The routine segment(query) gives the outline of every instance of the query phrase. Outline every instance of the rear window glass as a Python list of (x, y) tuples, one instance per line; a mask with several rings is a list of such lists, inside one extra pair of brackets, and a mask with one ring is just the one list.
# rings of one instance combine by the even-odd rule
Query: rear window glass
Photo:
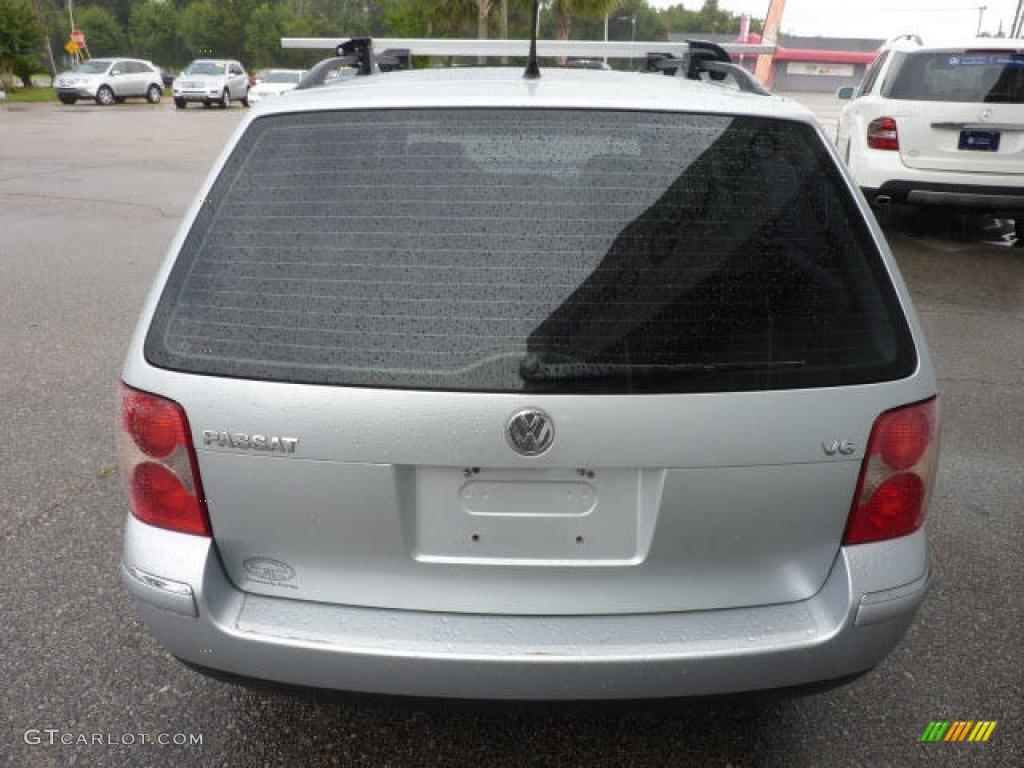
[(1024, 54), (1009, 52), (960, 52), (917, 52), (897, 54), (882, 91), (884, 97), (898, 99), (971, 103), (1024, 103)]
[(916, 365), (909, 333), (875, 244), (853, 198), (814, 130), (804, 123), (719, 115), (610, 111), (456, 109), (339, 111), (257, 118), (235, 148), (182, 246), (152, 321), (144, 351), (153, 365), (194, 373), (268, 380), (373, 387), (514, 392), (688, 392), (769, 389), (865, 383), (907, 376)]

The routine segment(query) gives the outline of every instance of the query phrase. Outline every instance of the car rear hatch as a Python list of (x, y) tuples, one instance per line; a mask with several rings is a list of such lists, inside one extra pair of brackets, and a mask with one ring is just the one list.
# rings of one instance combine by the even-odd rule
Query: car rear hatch
[(883, 97), (899, 100), (897, 120), (901, 161), (908, 167), (929, 170), (1024, 175), (1024, 54), (1014, 49), (993, 48), (982, 50), (923, 51), (897, 54), (882, 90)]
[(823, 584), (840, 544), (870, 426), (879, 412), (907, 397), (898, 382), (917, 368), (912, 338), (875, 241), (816, 130), (803, 123), (723, 115), (609, 111), (454, 109), (327, 112), (257, 118), (233, 151), (184, 243), (146, 337), (146, 359), (169, 373), (164, 391), (187, 410), (216, 543), (230, 579), (249, 592), (355, 605), (489, 613), (617, 613), (719, 608), (804, 600)]

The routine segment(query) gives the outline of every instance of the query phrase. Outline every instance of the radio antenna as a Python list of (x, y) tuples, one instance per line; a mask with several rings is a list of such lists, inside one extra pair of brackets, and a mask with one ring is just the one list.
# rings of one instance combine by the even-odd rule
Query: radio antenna
[(539, 14), (540, 11), (539, 0), (533, 0), (533, 9), (531, 25), (530, 46), (527, 64), (524, 72), (523, 77), (527, 79), (536, 79), (540, 78), (540, 71), (537, 62), (537, 55), (536, 48), (538, 32)]

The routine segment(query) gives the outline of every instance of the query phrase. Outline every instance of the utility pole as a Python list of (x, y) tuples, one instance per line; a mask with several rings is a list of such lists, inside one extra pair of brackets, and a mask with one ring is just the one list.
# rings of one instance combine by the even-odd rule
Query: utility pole
[[(73, 0), (68, 0), (68, 10), (70, 27), (69, 34), (74, 31), (75, 27), (73, 16)], [(82, 59), (80, 51), (76, 50), (73, 55), (73, 61), (75, 66), (81, 64)]]
[(978, 6), (978, 15), (979, 13), (978, 25), (976, 35), (980, 37), (982, 29), (982, 25), (983, 15), (988, 6)]
[(1020, 37), (1022, 31), (1021, 27), (1024, 22), (1024, 0), (1018, 0), (1018, 4), (1011, 27), (1010, 34), (1011, 39)]

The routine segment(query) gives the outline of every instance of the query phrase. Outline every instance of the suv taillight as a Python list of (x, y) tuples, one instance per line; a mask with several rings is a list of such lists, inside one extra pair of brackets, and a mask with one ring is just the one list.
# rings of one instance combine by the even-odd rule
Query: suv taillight
[(181, 406), (173, 401), (122, 385), (120, 416), (120, 470), (132, 514), (142, 522), (174, 531), (210, 537), (211, 530), (187, 418)]
[(875, 421), (868, 443), (843, 540), (844, 545), (860, 544), (895, 538), (912, 533), (921, 526), (936, 469), (938, 448), (938, 417), (937, 398), (882, 413)]
[(867, 144), (869, 148), (884, 150), (899, 150), (899, 141), (896, 121), (890, 117), (882, 117), (871, 121), (867, 129)]

